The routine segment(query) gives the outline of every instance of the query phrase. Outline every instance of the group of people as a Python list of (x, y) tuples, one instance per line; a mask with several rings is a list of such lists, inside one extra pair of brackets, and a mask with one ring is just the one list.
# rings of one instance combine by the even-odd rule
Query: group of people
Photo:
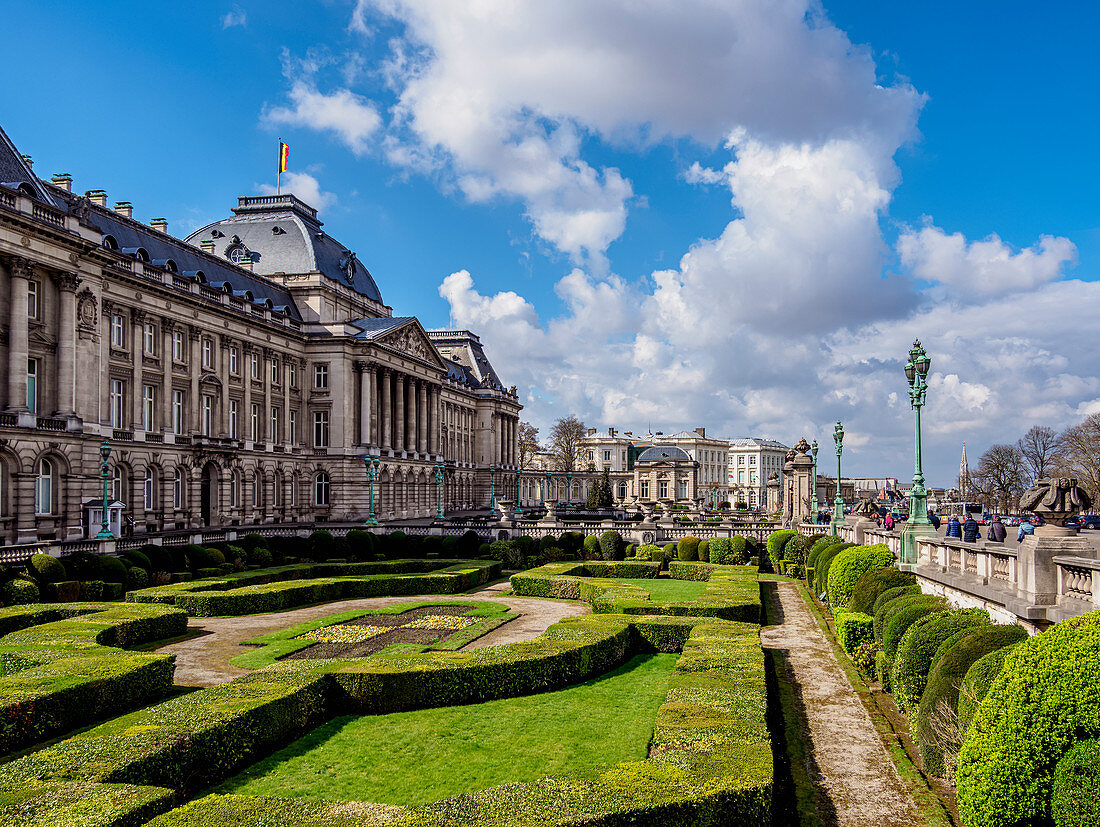
[[(979, 537), (980, 529), (972, 514), (967, 514), (966, 520), (960, 523), (959, 517), (953, 515), (948, 519), (946, 534), (946, 538), (956, 538), (968, 543), (976, 542)], [(998, 516), (994, 515), (991, 519), (987, 535), (987, 539), (992, 542), (1004, 543), (1007, 535), (1007, 530)], [(1035, 526), (1029, 519), (1025, 518), (1021, 522), (1017, 536), (1017, 542), (1022, 541), (1026, 536), (1034, 534)]]

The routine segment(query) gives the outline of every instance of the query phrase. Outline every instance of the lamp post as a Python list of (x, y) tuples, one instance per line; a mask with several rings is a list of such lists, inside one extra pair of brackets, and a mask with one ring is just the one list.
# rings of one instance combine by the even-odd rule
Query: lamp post
[(365, 525), (370, 526), (376, 526), (379, 524), (375, 514), (375, 508), (374, 491), (375, 481), (378, 479), (380, 462), (379, 458), (369, 455), (364, 456), (364, 460), (368, 482), (369, 496), (369, 515)]
[(551, 475), (549, 471), (545, 471), (545, 486), (542, 492), (542, 501), (543, 505), (546, 505), (547, 497), (550, 491), (551, 481)]
[(844, 518), (843, 511), (844, 507), (841, 492), (841, 460), (843, 445), (844, 429), (839, 419), (834, 428), (834, 438), (837, 460), (837, 487), (834, 505), (834, 513), (831, 525), (831, 534), (835, 536), (838, 534), (838, 526), (842, 523)]
[(567, 505), (571, 505), (571, 485), (572, 471), (567, 471)]
[(921, 409), (925, 403), (927, 391), (927, 377), (931, 361), (918, 339), (908, 353), (908, 360), (905, 366), (905, 373), (909, 386), (909, 395), (915, 418), (915, 466), (910, 501), (909, 515), (902, 533), (902, 563), (913, 564), (917, 563), (917, 539), (922, 536), (929, 536), (935, 533), (927, 514), (927, 492), (924, 486), (922, 459)]
[(441, 520), (444, 519), (443, 502), (443, 493), (444, 467), (442, 460), (434, 464), (435, 476), (437, 487), (437, 518)]
[(812, 443), (811, 450), (813, 461), (811, 484), (811, 510), (814, 516), (814, 521), (817, 523), (819, 507), (817, 492), (817, 457), (819, 450), (818, 444), (815, 438)]
[(111, 451), (108, 441), (105, 438), (100, 448), (100, 454), (102, 461), (102, 467), (101, 472), (103, 484), (103, 492), (101, 528), (97, 534), (95, 539), (110, 539), (114, 536), (110, 530), (108, 506), (109, 498), (108, 492), (109, 480), (109, 467), (108, 462)]
[(496, 516), (495, 499), (495, 465), (490, 465), (490, 478), (491, 484), (489, 516)]

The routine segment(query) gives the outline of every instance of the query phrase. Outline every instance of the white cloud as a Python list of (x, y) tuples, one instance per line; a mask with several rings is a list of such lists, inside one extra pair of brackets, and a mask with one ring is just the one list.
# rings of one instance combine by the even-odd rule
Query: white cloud
[(221, 22), (223, 30), (238, 26), (243, 27), (247, 25), (247, 14), (240, 6), (234, 5), (231, 11), (227, 12), (221, 19)]
[(929, 225), (917, 230), (910, 230), (902, 234), (898, 241), (898, 250), (902, 263), (920, 279), (941, 284), (965, 298), (977, 293), (991, 296), (1033, 288), (1061, 277), (1066, 266), (1076, 260), (1076, 246), (1064, 237), (1042, 236), (1037, 244), (1016, 253), (995, 234), (981, 241), (968, 242), (961, 233), (948, 234), (938, 227)]
[[(281, 191), (285, 193), (291, 193), (320, 212), (334, 206), (337, 201), (337, 196), (330, 192), (323, 191), (318, 180), (310, 174), (288, 171), (282, 174), (282, 184)], [(255, 186), (261, 194), (268, 195), (276, 194), (276, 187), (268, 184), (259, 184)]]
[(333, 132), (356, 155), (363, 155), (369, 148), (369, 140), (378, 130), (381, 124), (381, 118), (374, 104), (345, 88), (339, 88), (327, 93), (322, 93), (313, 85), (312, 80), (297, 80), (292, 83), (289, 95), (292, 106), (267, 108), (262, 116), (269, 125), (283, 124)]

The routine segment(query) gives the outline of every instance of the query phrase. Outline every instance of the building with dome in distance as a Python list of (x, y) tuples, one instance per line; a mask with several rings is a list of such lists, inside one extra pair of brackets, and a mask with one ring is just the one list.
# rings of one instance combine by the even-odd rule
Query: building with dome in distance
[(90, 537), (99, 527), (94, 511), (103, 494), (101, 446), (109, 444), (108, 494), (124, 508), (123, 526), (137, 534), (208, 526), (365, 521), (371, 505), (365, 456), (371, 458), (375, 512), (380, 520), (434, 516), (441, 491), (444, 511), (489, 507), (490, 487), (515, 490), (519, 401), (515, 387), (504, 386), (474, 331), (425, 330), (414, 315), (394, 316), (370, 271), (350, 247), (326, 234), (315, 210), (291, 194), (239, 198), (230, 215), (180, 239), (171, 235), (165, 220), (135, 221), (129, 201), (109, 202), (103, 189), (77, 194), (67, 173), (43, 181), (0, 129), (0, 358), (7, 369), (0, 415), (0, 540), (5, 544)]

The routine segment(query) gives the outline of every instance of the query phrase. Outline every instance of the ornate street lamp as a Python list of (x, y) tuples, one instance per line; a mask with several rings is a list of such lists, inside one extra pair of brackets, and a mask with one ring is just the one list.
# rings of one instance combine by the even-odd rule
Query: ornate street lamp
[(379, 524), (375, 514), (374, 486), (376, 481), (379, 477), (380, 462), (379, 457), (368, 455), (364, 456), (364, 460), (368, 482), (369, 494), (369, 515), (365, 525), (370, 526), (376, 526)]
[(838, 527), (844, 520), (844, 506), (841, 494), (841, 459), (843, 447), (844, 428), (838, 419), (833, 431), (837, 461), (837, 487), (834, 505), (834, 513), (830, 531), (834, 536), (838, 534)]
[(496, 516), (497, 512), (495, 506), (495, 465), (490, 465), (490, 479), (491, 483), (489, 516)]
[(572, 502), (571, 497), (571, 485), (572, 471), (567, 471), (567, 505), (571, 505)]
[(441, 520), (444, 519), (443, 502), (443, 493), (444, 467), (443, 462), (440, 461), (434, 464), (435, 476), (437, 487), (437, 518)]
[(819, 451), (819, 447), (815, 438), (812, 443), (811, 450), (813, 461), (811, 485), (811, 510), (814, 516), (814, 521), (818, 521), (818, 516), (819, 506), (817, 494), (817, 456)]
[(551, 481), (551, 475), (549, 471), (546, 471), (545, 476), (545, 486), (542, 492), (542, 501), (543, 505), (546, 505), (547, 497), (550, 491)]
[(902, 532), (902, 563), (915, 564), (917, 560), (917, 538), (935, 533), (927, 514), (927, 498), (922, 467), (922, 440), (920, 411), (926, 401), (927, 387), (927, 377), (931, 361), (918, 339), (908, 353), (908, 360), (905, 366), (905, 373), (909, 386), (909, 395), (915, 418), (915, 466), (908, 518)]
[(100, 448), (100, 454), (102, 461), (102, 467), (101, 471), (103, 486), (102, 516), (101, 527), (95, 538), (96, 539), (110, 539), (114, 536), (110, 530), (108, 506), (109, 500), (108, 490), (109, 482), (109, 467), (108, 462), (111, 451), (108, 441), (105, 438)]

